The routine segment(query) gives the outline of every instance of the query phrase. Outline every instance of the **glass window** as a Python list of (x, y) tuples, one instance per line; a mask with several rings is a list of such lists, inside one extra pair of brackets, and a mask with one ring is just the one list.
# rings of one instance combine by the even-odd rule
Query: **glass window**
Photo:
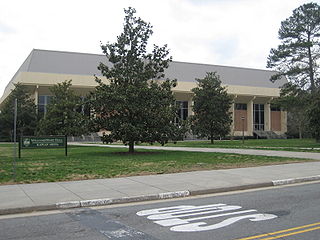
[(50, 104), (52, 100), (53, 96), (46, 96), (46, 104)]
[(53, 97), (53, 96), (44, 95), (40, 95), (38, 98), (38, 113), (46, 113), (47, 111), (47, 106), (51, 101)]
[(38, 112), (43, 113), (45, 112), (45, 106), (43, 105), (38, 105)]
[(264, 130), (264, 104), (254, 104), (253, 116), (254, 120), (254, 130)]
[(179, 120), (186, 120), (188, 117), (188, 101), (176, 101), (176, 105), (178, 108), (177, 116), (178, 114), (178, 116), (175, 121), (177, 123), (179, 123)]
[(235, 103), (235, 110), (247, 110), (247, 104), (243, 103)]
[(46, 98), (45, 97), (47, 96), (39, 96), (38, 103), (39, 104), (45, 104), (45, 100)]

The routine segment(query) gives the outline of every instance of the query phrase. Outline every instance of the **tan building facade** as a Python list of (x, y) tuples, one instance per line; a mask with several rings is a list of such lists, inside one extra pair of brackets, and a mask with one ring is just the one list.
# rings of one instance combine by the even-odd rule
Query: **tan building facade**
[[(234, 101), (231, 109), (233, 120), (231, 128), (231, 134), (235, 136), (241, 136), (243, 131), (246, 136), (253, 136), (256, 131), (272, 131), (278, 134), (284, 134), (287, 130), (287, 125), (286, 112), (283, 111), (270, 105), (272, 99), (279, 97), (280, 91), (279, 87), (286, 82), (285, 78), (272, 84), (269, 79), (275, 72), (264, 70), (191, 63), (179, 62), (172, 62), (165, 73), (167, 78), (175, 79), (179, 80), (177, 86), (173, 89), (176, 99), (180, 106), (179, 117), (185, 119), (192, 114), (193, 95), (191, 89), (197, 86), (195, 79), (204, 77), (207, 72), (215, 72), (219, 75), (223, 85), (227, 88), (227, 92), (233, 97)], [(27, 87), (34, 98), (39, 111), (46, 112), (46, 106), (50, 101), (51, 94), (49, 87), (66, 80), (72, 80), (73, 87), (78, 94), (85, 97), (96, 85), (94, 74), (107, 82), (106, 78), (102, 77), (97, 67), (100, 62), (110, 65), (104, 55), (54, 51), (42, 50), (34, 49), (27, 58), (7, 86), (3, 95), (0, 100), (0, 106), (8, 96), (14, 87), (14, 83), (19, 83)]]

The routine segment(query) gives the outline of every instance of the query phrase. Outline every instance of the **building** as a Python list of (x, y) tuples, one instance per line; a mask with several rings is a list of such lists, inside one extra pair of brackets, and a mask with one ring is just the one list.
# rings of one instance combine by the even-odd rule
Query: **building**
[[(235, 67), (179, 62), (172, 62), (165, 73), (168, 78), (176, 78), (179, 84), (173, 89), (177, 102), (180, 106), (179, 114), (181, 118), (185, 119), (192, 114), (192, 94), (191, 89), (196, 87), (196, 83), (195, 78), (203, 78), (207, 72), (212, 72), (216, 71), (219, 75), (223, 85), (226, 86), (228, 93), (234, 97), (234, 103), (231, 110), (233, 115), (233, 122), (231, 132), (234, 136), (242, 135), (243, 129), (246, 136), (253, 136), (256, 131), (272, 131), (278, 134), (284, 134), (287, 130), (287, 125), (286, 112), (270, 105), (272, 99), (279, 97), (280, 90), (279, 87), (285, 83), (285, 79), (280, 80), (273, 83), (269, 80), (273, 71)], [(50, 100), (50, 92), (49, 87), (60, 82), (71, 79), (75, 91), (84, 96), (92, 90), (97, 85), (94, 79), (94, 75), (100, 76), (103, 80), (108, 81), (101, 74), (97, 68), (98, 64), (101, 62), (108, 64), (106, 57), (103, 55), (69, 52), (41, 50), (34, 49), (23, 63), (7, 86), (3, 95), (0, 101), (0, 106), (14, 87), (14, 83), (20, 83), (28, 88), (30, 92), (33, 96), (40, 112), (46, 112), (46, 106)]]

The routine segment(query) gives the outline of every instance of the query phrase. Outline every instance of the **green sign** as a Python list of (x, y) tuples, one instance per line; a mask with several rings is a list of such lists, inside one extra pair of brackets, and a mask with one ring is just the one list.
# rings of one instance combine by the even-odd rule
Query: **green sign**
[(64, 148), (65, 146), (65, 137), (63, 136), (48, 136), (44, 137), (22, 137), (21, 142), (21, 148)]
[(41, 137), (33, 136), (22, 136), (19, 142), (19, 159), (21, 156), (21, 149), (27, 149), (46, 148), (65, 148), (65, 154), (67, 157), (67, 137), (65, 136), (39, 136)]

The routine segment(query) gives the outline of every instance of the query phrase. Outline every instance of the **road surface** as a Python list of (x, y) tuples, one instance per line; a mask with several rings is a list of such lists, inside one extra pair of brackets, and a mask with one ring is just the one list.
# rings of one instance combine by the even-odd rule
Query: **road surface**
[(140, 203), (96, 208), (87, 208), (50, 212), (41, 212), (29, 214), (0, 216), (0, 239), (6, 240), (11, 239), (25, 239), (30, 240), (51, 239), (75, 239), (79, 240), (86, 239), (95, 240), (118, 239), (122, 240), (137, 239), (153, 240), (157, 239), (198, 240), (232, 240), (236, 239), (247, 240), (269, 240), (274, 239), (289, 240), (320, 240), (320, 183), (312, 183), (283, 187), (255, 190), (182, 199)]

